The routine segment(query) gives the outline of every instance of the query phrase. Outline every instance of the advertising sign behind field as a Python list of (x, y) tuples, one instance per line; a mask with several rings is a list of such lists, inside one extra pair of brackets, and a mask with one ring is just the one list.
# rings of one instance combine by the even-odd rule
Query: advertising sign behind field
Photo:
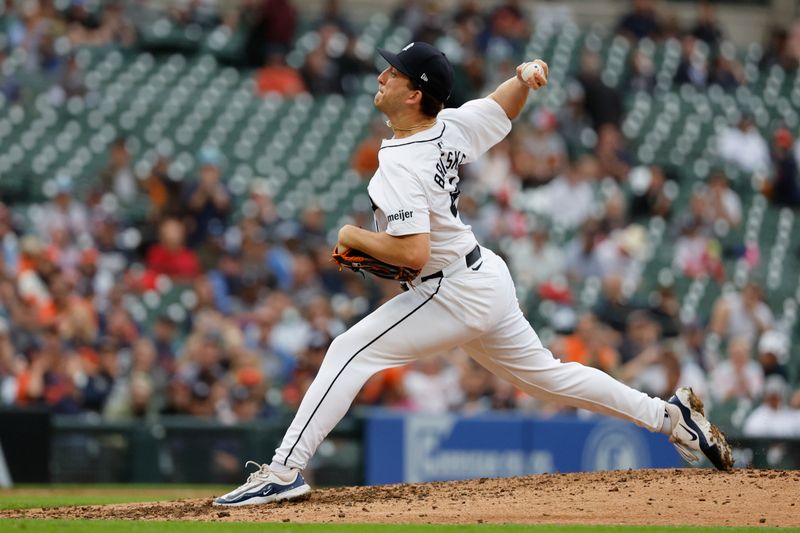
[(564, 472), (677, 467), (683, 465), (678, 454), (663, 435), (650, 433), (629, 423), (599, 417), (589, 420), (581, 420), (574, 417), (560, 417), (543, 420), (516, 415), (494, 414), (466, 417), (451, 415), (425, 415), (375, 411), (366, 420), (366, 483), (374, 484), (514, 476), (548, 472)]

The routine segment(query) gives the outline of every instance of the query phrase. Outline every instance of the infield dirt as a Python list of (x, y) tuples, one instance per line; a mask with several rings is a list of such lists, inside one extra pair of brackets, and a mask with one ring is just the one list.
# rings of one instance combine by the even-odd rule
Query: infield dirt
[(729, 473), (695, 469), (670, 469), (538, 475), (511, 478), (364, 487), (334, 488), (314, 491), (307, 500), (252, 507), (228, 508), (212, 507), (210, 499), (187, 499), (169, 502), (45, 508), (0, 511), (0, 518), (121, 519), (271, 522), (422, 523), (524, 523), (678, 525), (800, 527), (800, 471), (735, 470)]

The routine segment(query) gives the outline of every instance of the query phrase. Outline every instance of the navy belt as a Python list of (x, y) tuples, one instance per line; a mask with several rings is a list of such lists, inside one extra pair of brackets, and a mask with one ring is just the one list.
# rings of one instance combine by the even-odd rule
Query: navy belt
[[(481, 256), (480, 245), (476, 245), (465, 257), (466, 266), (469, 268), (480, 260)], [(431, 279), (441, 278), (444, 277), (443, 271), (441, 270), (421, 278), (421, 283)]]

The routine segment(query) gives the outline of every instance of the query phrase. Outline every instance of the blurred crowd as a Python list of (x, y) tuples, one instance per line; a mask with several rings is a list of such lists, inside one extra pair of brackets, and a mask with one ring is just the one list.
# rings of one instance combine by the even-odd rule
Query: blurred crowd
[[(76, 189), (74, 176), (52, 176), (46, 203), (24, 206), (0, 204), (0, 405), (45, 406), (57, 413), (93, 412), (114, 420), (177, 414), (214, 418), (230, 424), (296, 410), (332, 339), (399, 291), (398, 285), (339, 271), (330, 260), (332, 221), (318, 204), (307, 204), (298, 220), (281, 218), (267, 180), (254, 179), (242, 195), (228, 189), (226, 155), (209, 146), (198, 153), (195, 173), (180, 182), (171, 178), (167, 156), (141, 171), (124, 137), (116, 140), (89, 191)], [(655, 90), (654, 66), (636, 48), (670, 36), (681, 40), (683, 55), (673, 82), (731, 90), (743, 82), (741, 68), (710, 3), (700, 3), (695, 26), (684, 28), (658, 12), (654, 1), (636, 0), (615, 29), (633, 43), (629, 80), (612, 89), (601, 80), (599, 53), (588, 48), (566, 86), (567, 100), (561, 109), (538, 108), (516, 124), (510, 136), (464, 172), (460, 211), (481, 242), (506, 256), (524, 305), (556, 357), (597, 367), (647, 393), (666, 398), (679, 386), (689, 385), (712, 407), (744, 403), (755, 410), (740, 426), (750, 435), (800, 435), (800, 395), (790, 380), (791, 336), (755, 280), (718, 297), (709, 316), (683, 317), (674, 279), (645, 279), (651, 220), (663, 220), (665, 240), (674, 242), (674, 274), (683, 279), (707, 278), (720, 285), (731, 279), (724, 260), (739, 256), (755, 266), (760, 260), (757, 243), (729, 241), (743, 223), (742, 199), (723, 168), (768, 175), (764, 189), (778, 206), (799, 206), (798, 143), (786, 127), (765, 139), (747, 114), (719, 135), (718, 153), (725, 164), (692, 188), (687, 210), (676, 209), (681, 177), (655, 165), (638, 166), (621, 132), (624, 98), (632, 92)], [(236, 12), (220, 12), (216, 2), (177, 2), (166, 13), (179, 24), (249, 26), (242, 64), (251, 66), (260, 91), (350, 94), (364, 89), (354, 80), (376, 68), (359, 50), (357, 27), (339, 1), (330, 1), (313, 27), (318, 43), (297, 69), (286, 63), (300, 20), (290, 0), (249, 0)], [(547, 1), (532, 7), (510, 0), (488, 9), (477, 1), (464, 0), (451, 12), (434, 2), (405, 0), (392, 12), (392, 23), (408, 26), (414, 39), (437, 43), (455, 65), (459, 90), (453, 104), (478, 96), (511, 74), (535, 30), (532, 19), (568, 23), (572, 13)], [(32, 68), (47, 73), (68, 96), (86, 94), (71, 50), (84, 45), (136, 45), (133, 10), (146, 10), (145, 2), (109, 2), (91, 11), (85, 1), (5, 1), (0, 61), (23, 48)], [(355, 404), (433, 412), (521, 409), (551, 414), (565, 409), (528, 398), (457, 351), (377, 374), (360, 393)], [(800, 56), (800, 24), (774, 32), (764, 50), (762, 65), (796, 70)], [(353, 168), (367, 178), (377, 165), (377, 148), (388, 131), (378, 122), (353, 156)], [(7, 100), (25, 98), (24, 87), (0, 73), (0, 86)], [(591, 306), (582, 305), (574, 288), (596, 283), (600, 295)], [(135, 217), (120, 207), (137, 201), (148, 209)], [(369, 224), (369, 212), (354, 212), (355, 224)]]

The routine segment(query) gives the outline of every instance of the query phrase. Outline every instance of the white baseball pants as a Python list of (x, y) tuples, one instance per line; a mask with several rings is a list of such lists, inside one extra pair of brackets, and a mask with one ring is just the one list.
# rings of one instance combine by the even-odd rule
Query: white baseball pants
[(659, 431), (664, 418), (665, 402), (635, 390), (599, 370), (576, 363), (561, 363), (545, 348), (519, 308), (511, 276), (503, 260), (486, 248), (481, 248), (483, 262), (478, 270), (468, 269), (463, 258), (446, 269), (444, 277), (427, 281), (387, 302), (333, 341), (317, 375), (302, 401), (298, 411), (272, 461), (294, 468), (304, 469), (322, 441), (345, 414), (360, 389), (369, 377), (382, 370), (407, 364), (421, 357), (441, 353), (459, 346), (486, 368), (532, 396), (629, 420), (651, 431)]

